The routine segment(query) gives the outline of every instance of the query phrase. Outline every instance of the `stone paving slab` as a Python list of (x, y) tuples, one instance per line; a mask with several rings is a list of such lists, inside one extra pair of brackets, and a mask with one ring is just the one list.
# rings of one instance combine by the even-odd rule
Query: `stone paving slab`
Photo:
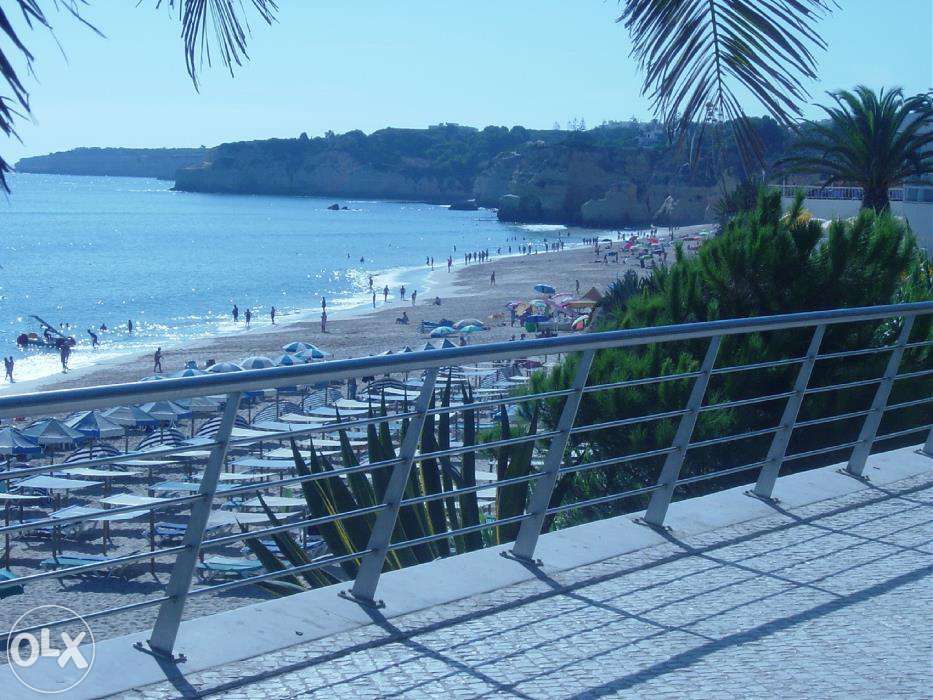
[(777, 508), (772, 516), (699, 534), (667, 537), (666, 543), (535, 580), (389, 620), (371, 612), (376, 624), (123, 694), (133, 700), (219, 695), (225, 698), (374, 697), (461, 697), (584, 698), (608, 696), (697, 698), (778, 696), (792, 698), (928, 697), (933, 681), (933, 578), (933, 477), (929, 473), (802, 507)]

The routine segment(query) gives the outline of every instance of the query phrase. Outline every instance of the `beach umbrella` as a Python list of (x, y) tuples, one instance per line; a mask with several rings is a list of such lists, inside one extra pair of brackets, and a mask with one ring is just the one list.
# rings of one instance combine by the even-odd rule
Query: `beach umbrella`
[(207, 371), (215, 374), (242, 371), (244, 367), (232, 362), (220, 362), (222, 363), (217, 363), (211, 366)]
[(441, 349), (456, 348), (454, 347), (458, 347), (447, 338), (445, 338), (441, 346)]
[(406, 345), (401, 351), (401, 353), (407, 353), (414, 352), (413, 348), (410, 348), (412, 347)]
[(534, 291), (544, 294), (552, 294), (556, 293), (556, 289), (553, 286), (541, 283), (534, 286)]
[(125, 435), (125, 428), (103, 415), (100, 411), (94, 410), (80, 413), (65, 422), (67, 426), (91, 438), (102, 439), (118, 437)]
[(302, 364), (301, 360), (297, 360), (293, 355), (283, 354), (275, 360), (276, 366), (293, 366)]
[(300, 341), (294, 341), (287, 344), (282, 347), (283, 351), (287, 353), (297, 353), (315, 346), (311, 344)]
[(186, 410), (192, 415), (200, 415), (204, 416), (214, 414), (223, 406), (223, 399), (207, 396), (199, 396), (201, 397), (182, 398), (175, 401), (174, 403)]
[(157, 425), (159, 421), (137, 406), (118, 406), (103, 411), (102, 415), (112, 422), (122, 426), (135, 428), (142, 427), (147, 427)]
[(261, 369), (270, 368), (275, 366), (275, 362), (269, 358), (264, 356), (253, 356), (244, 359), (240, 364), (244, 370)]
[(28, 436), (23, 434), (23, 432), (13, 427), (8, 426), (0, 429), (0, 454), (9, 457), (16, 455), (26, 456), (40, 454), (42, 449), (35, 440)]
[(150, 403), (143, 404), (140, 408), (154, 418), (163, 423), (173, 423), (180, 419), (191, 417), (192, 412), (186, 408), (173, 401), (164, 400)]
[(430, 333), (430, 337), (435, 338), (445, 337), (456, 333), (455, 329), (449, 326), (440, 326), (433, 329)]
[(316, 359), (323, 359), (331, 354), (312, 345), (309, 347), (295, 354), (296, 358), (306, 361), (310, 361)]
[(535, 299), (530, 302), (529, 306), (537, 311), (546, 311), (549, 307), (546, 301), (538, 299)]
[(426, 351), (429, 350), (433, 350), (437, 349), (432, 343), (428, 342), (426, 342), (424, 347), (421, 349)]
[(84, 434), (68, 426), (60, 420), (54, 419), (45, 419), (36, 422), (23, 430), (23, 434), (35, 440), (40, 446), (72, 446), (87, 439)]
[(186, 368), (177, 372), (172, 375), (174, 377), (185, 377), (202, 376), (208, 373), (204, 370), (199, 369), (196, 367), (186, 367)]
[(588, 325), (589, 321), (589, 316), (580, 316), (573, 321), (571, 325), (571, 330), (577, 331), (581, 331)]
[(467, 326), (473, 325), (483, 327), (485, 324), (481, 320), (474, 318), (469, 318), (458, 321), (454, 324), (453, 328), (460, 330)]
[(467, 325), (460, 329), (460, 333), (467, 334), (484, 331), (486, 329), (481, 326), (477, 325)]
[(525, 321), (532, 324), (537, 323), (545, 322), (550, 320), (549, 316), (542, 314), (533, 314), (526, 317)]

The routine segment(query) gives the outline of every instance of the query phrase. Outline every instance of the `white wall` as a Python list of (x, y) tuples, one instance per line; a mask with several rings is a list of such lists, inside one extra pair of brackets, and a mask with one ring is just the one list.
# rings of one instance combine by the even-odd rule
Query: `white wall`
[[(897, 216), (906, 218), (921, 245), (929, 255), (933, 256), (933, 203), (927, 202), (903, 202), (897, 201), (891, 203), (891, 211)], [(820, 219), (849, 218), (858, 214), (860, 202), (853, 200), (804, 199), (804, 207)], [(785, 208), (793, 204), (793, 199), (784, 197), (781, 202)]]

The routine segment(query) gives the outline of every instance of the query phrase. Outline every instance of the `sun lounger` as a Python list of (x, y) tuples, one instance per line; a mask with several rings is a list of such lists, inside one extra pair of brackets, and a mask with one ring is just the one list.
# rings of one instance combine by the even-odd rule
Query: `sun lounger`
[[(0, 588), (0, 599), (1, 599), (15, 595), (23, 594), (25, 588), (21, 585), (13, 585)], [(12, 581), (18, 578), (9, 568), (2, 568), (0, 571), (0, 581)]]
[(232, 579), (241, 578), (260, 573), (263, 569), (262, 564), (256, 560), (236, 557), (223, 557), (219, 556), (207, 559), (197, 564), (197, 572), (199, 579), (205, 582), (220, 578)]
[[(170, 542), (182, 539), (187, 531), (187, 523), (157, 522), (154, 527), (154, 534), (163, 542)], [(228, 524), (209, 524), (206, 526), (205, 533), (206, 537), (219, 532), (226, 528)]]
[[(77, 552), (63, 552), (40, 562), (40, 568), (47, 570), (55, 570), (93, 564), (104, 563), (108, 561), (108, 556), (81, 553)], [(130, 580), (134, 562), (128, 562), (106, 568), (102, 568), (78, 572), (67, 575), (81, 579), (90, 579), (114, 577)]]
[[(308, 538), (307, 542), (302, 546), (307, 555), (312, 559), (325, 553), (326, 545), (321, 537), (313, 536)], [(263, 538), (259, 540), (273, 555), (282, 557), (282, 553), (274, 539), (270, 538)], [(248, 546), (244, 546), (241, 550), (242, 554), (246, 555), (252, 553)]]

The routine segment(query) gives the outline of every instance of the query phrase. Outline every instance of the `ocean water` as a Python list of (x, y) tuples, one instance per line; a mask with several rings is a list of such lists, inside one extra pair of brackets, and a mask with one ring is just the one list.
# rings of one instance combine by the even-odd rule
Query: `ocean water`
[[(491, 211), (463, 212), (429, 204), (292, 197), (215, 195), (172, 192), (170, 182), (147, 179), (17, 174), (10, 178), (12, 195), (0, 200), (0, 354), (16, 358), (16, 379), (26, 381), (60, 372), (57, 353), (18, 350), (14, 338), (23, 331), (40, 331), (32, 313), (75, 336), (79, 343), (69, 363), (75, 368), (193, 339), (235, 331), (229, 311), (236, 302), (242, 314), (250, 307), (257, 325), (269, 325), (269, 310), (274, 304), (281, 322), (319, 315), (322, 295), (327, 297), (328, 311), (369, 303), (368, 274), (374, 274), (378, 288), (388, 283), (394, 296), (401, 282), (409, 289), (423, 288), (427, 274), (425, 257), (434, 255), (436, 267), (445, 265), (448, 253), (461, 262), (464, 251), (503, 248), (522, 239), (540, 241), (571, 233), (562, 227), (502, 225)], [(87, 330), (104, 324), (110, 329), (100, 334), (101, 348), (91, 353)], [(325, 207), (338, 201), (347, 211), (329, 211)], [(127, 333), (127, 319), (133, 319), (135, 333)]]

